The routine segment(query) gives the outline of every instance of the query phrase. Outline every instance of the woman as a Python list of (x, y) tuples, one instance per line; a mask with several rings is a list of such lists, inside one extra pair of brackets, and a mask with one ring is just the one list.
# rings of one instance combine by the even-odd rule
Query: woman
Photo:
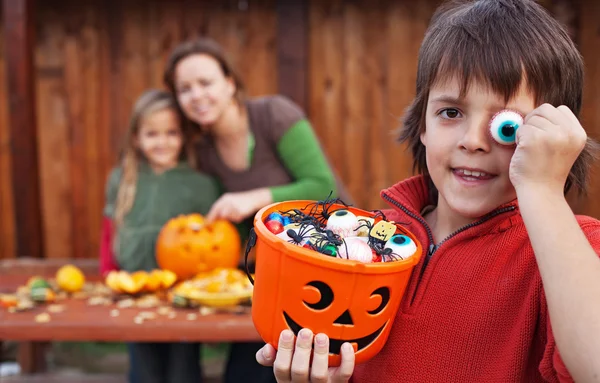
[[(216, 177), (222, 184), (224, 193), (214, 204), (207, 215), (207, 220), (224, 219), (240, 224), (240, 230), (244, 240), (252, 226), (253, 215), (261, 208), (271, 203), (297, 199), (320, 200), (338, 196), (348, 204), (350, 199), (336, 186), (336, 179), (313, 130), (303, 111), (289, 99), (279, 95), (267, 96), (250, 99), (245, 98), (243, 82), (218, 44), (211, 39), (200, 39), (184, 43), (175, 48), (168, 60), (164, 78), (167, 86), (175, 95), (185, 121), (195, 127), (200, 137), (197, 147), (198, 163), (201, 170)], [(258, 383), (260, 375), (265, 377), (262, 381), (274, 381), (272, 370), (258, 365), (255, 360), (255, 353), (264, 343), (233, 343), (226, 373), (226, 382), (245, 382), (251, 375)]]

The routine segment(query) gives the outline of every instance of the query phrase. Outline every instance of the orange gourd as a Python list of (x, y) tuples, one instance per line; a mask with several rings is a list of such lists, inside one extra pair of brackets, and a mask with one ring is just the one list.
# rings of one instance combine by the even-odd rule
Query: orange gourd
[(168, 221), (161, 230), (157, 239), (156, 252), (157, 262), (160, 268), (174, 272), (180, 280), (190, 278), (201, 272), (209, 271), (218, 267), (233, 268), (238, 265), (241, 254), (241, 239), (235, 226), (227, 220), (218, 220), (210, 224), (206, 224), (203, 216), (199, 214), (191, 214), (176, 217)]
[[(254, 227), (256, 234), (256, 263), (252, 309), (252, 314), (254, 325), (264, 341), (277, 348), (281, 330), (290, 329), (297, 335), (300, 328), (309, 328), (315, 333), (323, 332), (330, 337), (329, 366), (340, 366), (340, 348), (343, 342), (350, 342), (356, 349), (356, 363), (362, 363), (376, 355), (382, 348), (388, 336), (414, 266), (418, 263), (422, 253), (422, 247), (413, 234), (407, 232), (417, 245), (417, 252), (411, 257), (393, 262), (365, 263), (327, 256), (282, 240), (268, 230), (264, 223), (265, 218), (272, 212), (296, 209), (308, 212), (305, 207), (315, 201), (292, 201), (270, 205), (260, 210), (255, 216)], [(373, 217), (377, 223), (381, 218), (376, 218), (374, 213), (350, 207), (343, 207), (357, 215)], [(339, 209), (343, 206), (333, 205)]]

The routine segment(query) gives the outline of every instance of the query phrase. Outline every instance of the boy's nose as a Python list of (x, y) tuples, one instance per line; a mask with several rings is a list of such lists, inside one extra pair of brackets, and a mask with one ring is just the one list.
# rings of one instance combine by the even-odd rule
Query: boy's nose
[(463, 135), (459, 144), (462, 149), (471, 152), (489, 152), (491, 144), (488, 130), (489, 128), (489, 121), (482, 119), (475, 121), (470, 121), (468, 122)]

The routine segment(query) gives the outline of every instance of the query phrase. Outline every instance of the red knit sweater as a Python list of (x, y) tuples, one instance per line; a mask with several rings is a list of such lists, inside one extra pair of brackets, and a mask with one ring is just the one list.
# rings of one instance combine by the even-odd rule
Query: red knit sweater
[[(352, 382), (435, 382), (572, 382), (569, 374), (559, 355), (551, 330), (541, 278), (527, 233), (515, 201), (494, 212), (492, 216), (455, 234), (438, 246), (429, 258), (425, 253), (414, 270), (387, 342), (381, 352), (371, 360), (356, 367)], [(384, 212), (389, 219), (404, 223), (421, 241), (425, 250), (430, 247), (431, 237), (425, 222), (419, 213), (428, 203), (426, 183), (422, 177), (414, 177), (383, 191), (382, 196), (394, 209)], [(596, 251), (600, 250), (600, 222), (588, 217), (578, 217), (578, 221)]]

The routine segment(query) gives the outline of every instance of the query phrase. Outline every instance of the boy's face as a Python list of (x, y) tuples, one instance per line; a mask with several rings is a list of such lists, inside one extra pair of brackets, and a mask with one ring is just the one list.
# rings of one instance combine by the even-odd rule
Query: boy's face
[(459, 82), (455, 79), (431, 88), (426, 111), (426, 130), (421, 135), (421, 141), (426, 147), (426, 163), (432, 179), (439, 192), (438, 209), (442, 209), (447, 213), (471, 220), (475, 219), (516, 198), (516, 193), (509, 179), (509, 167), (515, 146), (503, 146), (494, 141), (489, 130), (489, 123), (494, 114), (504, 109), (510, 109), (520, 112), (524, 117), (535, 108), (534, 99), (524, 85), (506, 105), (502, 96), (494, 93), (486, 86), (473, 80), (463, 100), (459, 98)]

